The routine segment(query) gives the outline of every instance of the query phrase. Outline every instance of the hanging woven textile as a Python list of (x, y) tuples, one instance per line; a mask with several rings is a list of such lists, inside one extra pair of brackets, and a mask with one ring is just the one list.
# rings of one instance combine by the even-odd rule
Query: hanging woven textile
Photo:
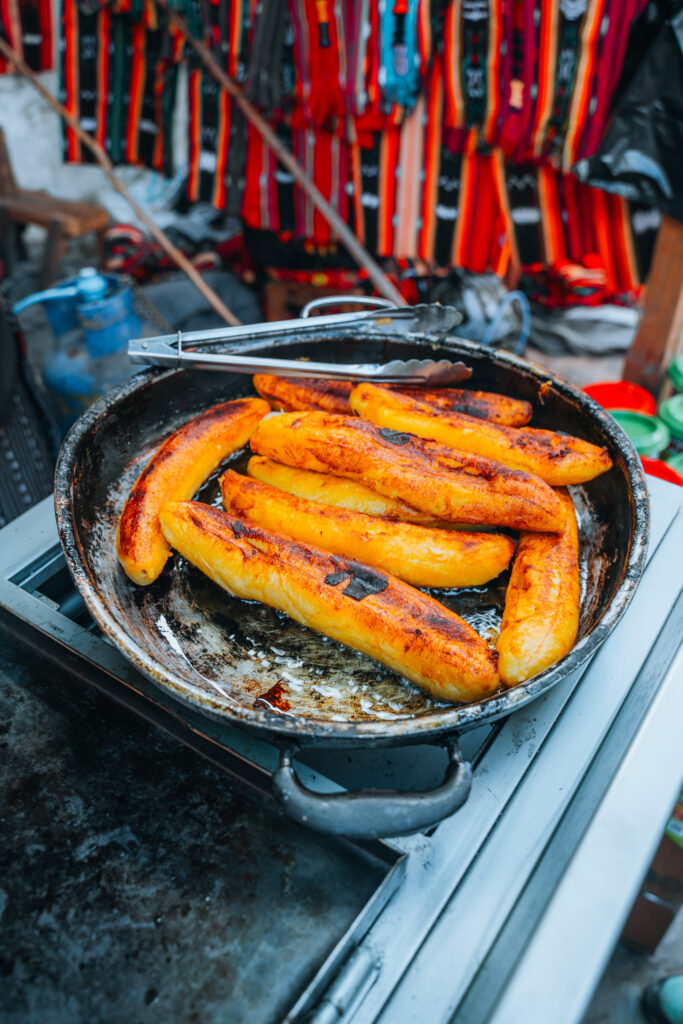
[[(0, 0), (0, 35), (26, 62), (31, 69), (38, 72), (52, 70), (55, 66), (55, 54), (54, 11), (53, 0)], [(0, 56), (0, 74), (11, 70), (4, 56)]]
[[(113, 163), (142, 164), (169, 175), (173, 173), (173, 123), (181, 39), (162, 22), (152, 28), (112, 6), (62, 0), (62, 36), (60, 44), (60, 98), (84, 130), (91, 133), (108, 154)], [(64, 130), (64, 152), (67, 160), (92, 162), (94, 158), (67, 126)]]
[(414, 107), (422, 86), (422, 77), (425, 72), (431, 46), (430, 12), (429, 3), (424, 0), (384, 0), (379, 5), (379, 30), (381, 53), (381, 60), (379, 72), (379, 83), (386, 105), (396, 104), (409, 113)]
[[(265, 189), (272, 172), (272, 158), (264, 152), (260, 138), (254, 137), (239, 109), (191, 51), (189, 55), (189, 163), (187, 185), (188, 199), (206, 201), (234, 216), (243, 215), (248, 224), (270, 226), (278, 217), (273, 202), (260, 195), (242, 211), (242, 198), (245, 187)], [(277, 0), (222, 0), (209, 5), (209, 13), (204, 22), (204, 36), (217, 61), (237, 84), (243, 86), (253, 102), (271, 116), (276, 115), (293, 90), (291, 29), (286, 8)]]
[(344, 116), (347, 68), (346, 30), (342, 0), (288, 0), (293, 30), (293, 44), (296, 72), (293, 117), (293, 127), (304, 128), (308, 126), (318, 129), (333, 130), (336, 126), (336, 121)]
[[(219, 64), (264, 115), (327, 200), (370, 251), (382, 257), (505, 274), (531, 268), (551, 268), (577, 301), (598, 279), (605, 295), (637, 295), (655, 231), (647, 210), (631, 210), (620, 198), (580, 185), (571, 168), (595, 152), (606, 124), (634, 20), (647, 0), (286, 0), (173, 0), (196, 34), (200, 35)], [(190, 48), (183, 48), (158, 18), (153, 0), (119, 0), (111, 6), (63, 0), (62, 89), (66, 105), (106, 147), (115, 162), (141, 163), (171, 174), (173, 119), (178, 62), (187, 60), (189, 109), (187, 194), (190, 202), (203, 201), (241, 217), (250, 228), (304, 241), (310, 250), (323, 254), (336, 244), (331, 228)], [(88, 159), (68, 131), (65, 142), (67, 160)], [(3, 22), (9, 0), (0, 0)]]

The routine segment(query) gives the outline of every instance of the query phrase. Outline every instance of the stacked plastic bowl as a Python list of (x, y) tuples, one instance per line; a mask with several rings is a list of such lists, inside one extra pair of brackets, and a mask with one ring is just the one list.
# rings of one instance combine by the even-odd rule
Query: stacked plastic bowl
[(655, 400), (648, 391), (628, 381), (598, 382), (586, 387), (584, 391), (611, 413), (630, 438), (641, 458), (646, 473), (679, 485), (683, 486), (683, 356), (679, 356), (669, 367), (669, 376), (677, 393), (661, 403), (658, 410)]

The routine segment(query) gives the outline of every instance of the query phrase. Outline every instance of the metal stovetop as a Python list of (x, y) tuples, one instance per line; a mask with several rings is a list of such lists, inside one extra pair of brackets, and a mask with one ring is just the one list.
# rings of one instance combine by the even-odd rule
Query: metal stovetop
[[(610, 954), (678, 792), (683, 767), (680, 722), (683, 717), (683, 559), (683, 490), (651, 479), (652, 521), (648, 568), (624, 618), (593, 660), (542, 698), (504, 721), (465, 734), (461, 747), (475, 767), (472, 794), (464, 807), (429, 833), (369, 844), (338, 844), (358, 854), (358, 871), (368, 871), (370, 894), (304, 991), (293, 988), (287, 1022), (404, 1024), (455, 1020), (460, 1024), (548, 1022), (578, 1024)], [(72, 585), (61, 552), (49, 499), (0, 532), (0, 612), (4, 625), (77, 676), (184, 743), (261, 794), (270, 794), (270, 778), (279, 761), (276, 748), (235, 728), (206, 719), (174, 701), (139, 674), (97, 631)], [(440, 783), (446, 752), (430, 746), (376, 751), (304, 751), (298, 768), (303, 782), (321, 792), (369, 785), (421, 789)]]

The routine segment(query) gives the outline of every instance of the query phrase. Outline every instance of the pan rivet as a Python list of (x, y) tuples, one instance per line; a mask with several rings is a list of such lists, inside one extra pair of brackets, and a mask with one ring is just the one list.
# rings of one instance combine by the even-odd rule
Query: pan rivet
[(148, 348), (148, 344), (146, 341), (142, 341), (141, 346), (141, 348), (146, 349)]

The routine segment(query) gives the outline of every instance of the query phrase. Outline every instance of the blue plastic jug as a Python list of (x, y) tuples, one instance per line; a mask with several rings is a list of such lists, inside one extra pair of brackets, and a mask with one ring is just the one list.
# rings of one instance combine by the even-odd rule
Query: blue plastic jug
[(44, 359), (42, 370), (45, 385), (55, 410), (60, 428), (63, 434), (94, 399), (131, 375), (136, 369), (127, 356), (128, 339), (141, 335), (141, 324), (133, 306), (132, 292), (129, 286), (115, 275), (101, 275), (93, 268), (84, 268), (77, 277), (66, 280), (53, 288), (32, 294), (15, 305), (14, 312), (19, 313), (33, 304), (42, 304), (55, 337), (55, 347)]

